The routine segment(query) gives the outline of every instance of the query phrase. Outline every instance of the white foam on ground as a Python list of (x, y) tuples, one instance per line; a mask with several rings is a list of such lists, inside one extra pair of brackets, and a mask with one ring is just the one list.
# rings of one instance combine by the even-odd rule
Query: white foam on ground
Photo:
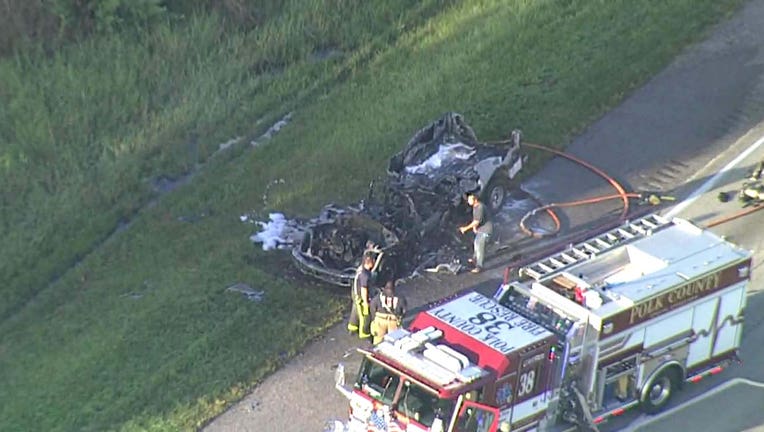
[[(249, 237), (253, 242), (262, 243), (263, 250), (270, 250), (280, 248), (290, 247), (298, 241), (302, 236), (304, 232), (298, 223), (285, 217), (283, 213), (269, 213), (269, 221), (265, 222), (255, 222), (261, 227), (261, 231)], [(243, 215), (240, 220), (247, 221)]]
[(464, 160), (468, 159), (474, 155), (476, 151), (474, 148), (462, 143), (456, 143), (454, 144), (441, 144), (437, 152), (421, 163), (414, 166), (405, 166), (405, 172), (412, 174), (427, 174), (440, 168), (445, 165), (448, 165), (457, 160)]
[(289, 111), (283, 118), (279, 120), (275, 123), (262, 135), (255, 140), (251, 141), (250, 144), (251, 146), (256, 147), (268, 140), (269, 140), (291, 121), (293, 113)]
[(296, 219), (290, 219), (281, 213), (269, 213), (269, 221), (257, 221), (252, 214), (245, 214), (240, 216), (240, 220), (245, 223), (251, 223), (256, 224), (262, 229), (257, 233), (249, 237), (254, 243), (262, 243), (263, 250), (282, 249), (287, 249), (299, 244), (303, 239), (307, 231), (313, 226), (332, 222), (339, 215), (346, 213), (349, 210), (338, 207), (333, 203), (324, 207), (318, 217), (313, 218), (307, 221)]

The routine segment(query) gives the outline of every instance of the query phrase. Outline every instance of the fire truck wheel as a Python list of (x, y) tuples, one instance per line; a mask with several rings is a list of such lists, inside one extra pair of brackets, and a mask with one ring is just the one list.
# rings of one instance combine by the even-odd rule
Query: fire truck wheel
[(643, 392), (640, 401), (640, 405), (643, 411), (649, 414), (653, 414), (661, 411), (667, 404), (678, 386), (679, 381), (677, 372), (675, 368), (669, 367), (657, 374), (649, 383)]

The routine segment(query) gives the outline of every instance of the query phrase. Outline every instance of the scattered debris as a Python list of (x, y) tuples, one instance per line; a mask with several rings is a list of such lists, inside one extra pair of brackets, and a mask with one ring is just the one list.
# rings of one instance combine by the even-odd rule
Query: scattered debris
[(141, 285), (141, 287), (137, 290), (122, 294), (120, 297), (129, 298), (135, 300), (141, 299), (145, 295), (148, 290), (152, 289), (152, 283), (148, 280), (144, 280)]
[(457, 259), (449, 263), (439, 263), (434, 267), (426, 268), (425, 270), (432, 273), (441, 273), (445, 272), (453, 274), (457, 274), (465, 267)]
[(181, 222), (191, 223), (195, 223), (208, 216), (207, 212), (203, 212), (195, 215), (187, 215), (189, 216), (183, 215), (177, 217), (177, 220)]
[(250, 404), (249, 408), (251, 412), (253, 412), (257, 410), (259, 408), (260, 404), (258, 401), (252, 401)]
[(264, 299), (265, 292), (260, 290), (255, 290), (248, 285), (240, 282), (226, 288), (226, 290), (236, 292), (242, 293), (248, 300), (253, 301), (258, 303), (263, 301)]
[(420, 270), (415, 269), (411, 274), (407, 276), (400, 279), (401, 282), (406, 282), (414, 280), (423, 277), (423, 275), (418, 271)]

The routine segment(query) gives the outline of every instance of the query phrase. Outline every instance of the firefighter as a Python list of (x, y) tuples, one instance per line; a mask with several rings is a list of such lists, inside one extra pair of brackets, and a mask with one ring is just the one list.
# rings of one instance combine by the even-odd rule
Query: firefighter
[(477, 274), (482, 270), (484, 261), (486, 244), (493, 231), (493, 227), (488, 210), (487, 206), (480, 201), (476, 192), (467, 193), (467, 202), (472, 208), (472, 221), (468, 224), (458, 228), (462, 234), (470, 230), (475, 233), (474, 246), (474, 255), (471, 261), (476, 266), (470, 271)]
[(755, 181), (760, 180), (764, 171), (764, 160), (761, 160), (751, 174), (749, 178), (750, 181)]
[(395, 285), (394, 281), (390, 280), (385, 285), (381, 293), (372, 300), (370, 308), (371, 315), (373, 319), (371, 327), (373, 338), (373, 344), (377, 344), (381, 342), (386, 334), (396, 329), (400, 328), (402, 319), (406, 311), (407, 303), (405, 298), (395, 293)]
[(357, 333), (360, 339), (368, 340), (371, 336), (370, 327), (369, 307), (370, 301), (370, 287), (372, 276), (372, 272), (375, 265), (375, 261), (371, 251), (366, 251), (362, 259), (362, 262), (357, 271), (353, 282), (351, 295), (352, 299), (351, 312), (347, 328), (352, 333)]

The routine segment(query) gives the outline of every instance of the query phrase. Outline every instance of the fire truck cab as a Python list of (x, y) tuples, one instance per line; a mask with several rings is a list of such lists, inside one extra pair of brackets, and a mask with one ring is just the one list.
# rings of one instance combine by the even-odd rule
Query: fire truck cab
[(743, 313), (751, 268), (751, 253), (679, 218), (671, 221), (652, 215), (589, 239), (520, 269), (518, 278), (501, 285), (493, 297), (472, 291), (418, 313), (406, 328), (390, 333), (376, 347), (360, 350), (364, 360), (352, 386), (344, 386), (344, 369), (338, 368), (337, 388), (350, 400), (350, 430), (389, 430), (468, 432), (583, 429), (596, 430), (598, 423), (638, 405), (650, 414), (662, 409), (685, 381), (695, 382), (705, 376), (717, 373), (736, 357), (742, 334)]
[(419, 314), (407, 329), (400, 329), (391, 333), (379, 344), (370, 350), (358, 350), (365, 356), (358, 376), (351, 389), (345, 389), (351, 405), (351, 421), (362, 424), (360, 431), (372, 419), (387, 416), (385, 422), (395, 421), (402, 425), (400, 430), (419, 431), (498, 431), (500, 416), (499, 407), (513, 407), (514, 418), (519, 419), (545, 406), (542, 394), (548, 386), (550, 367), (545, 367), (550, 352), (558, 341), (553, 333), (501, 305), (493, 299), (478, 293), (471, 293)]

